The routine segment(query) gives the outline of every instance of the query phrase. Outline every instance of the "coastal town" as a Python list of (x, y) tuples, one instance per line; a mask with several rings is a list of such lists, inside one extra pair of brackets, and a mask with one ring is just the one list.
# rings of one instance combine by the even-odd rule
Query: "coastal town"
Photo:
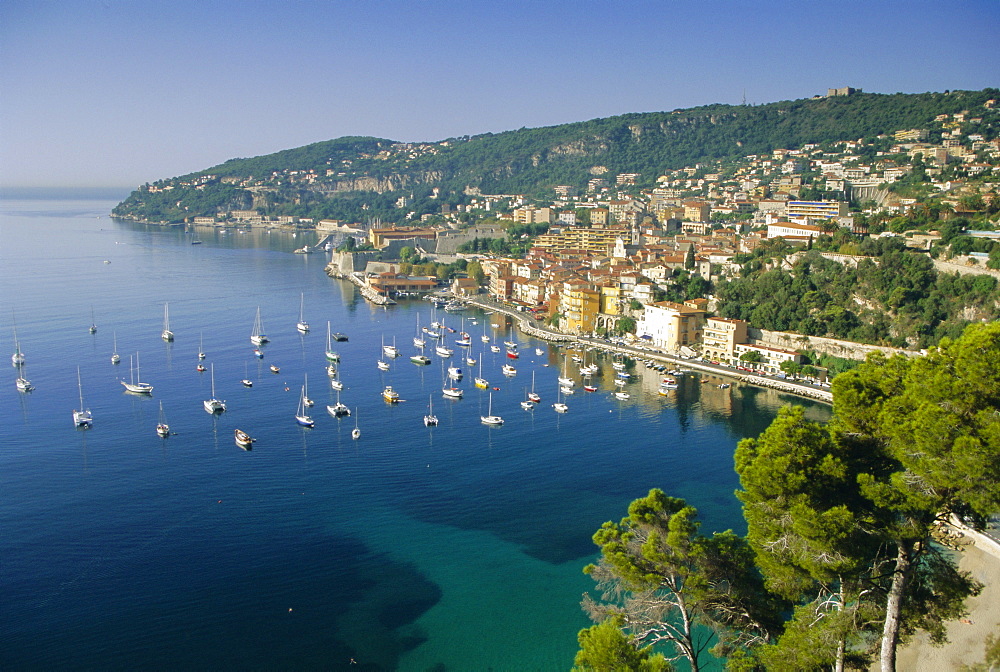
[[(570, 185), (556, 186), (550, 203), (532, 202), (523, 195), (475, 195), (468, 204), (426, 216), (410, 225), (350, 225), (342, 221), (294, 222), (289, 218), (269, 219), (253, 211), (229, 213), (223, 218), (195, 218), (194, 225), (219, 225), (221, 220), (247, 225), (312, 227), (329, 241), (353, 236), (356, 243), (333, 252), (329, 274), (354, 279), (369, 300), (386, 302), (397, 296), (422, 295), (445, 288), (457, 296), (485, 295), (565, 334), (595, 336), (618, 335), (667, 353), (779, 375), (802, 372), (802, 349), (858, 360), (872, 350), (917, 354), (919, 349), (859, 344), (815, 336), (767, 331), (746, 321), (719, 316), (713, 295), (672, 302), (661, 297), (674, 284), (702, 278), (708, 284), (740, 275), (742, 262), (760, 246), (779, 238), (794, 248), (784, 261), (789, 265), (822, 237), (845, 231), (858, 236), (900, 237), (913, 252), (924, 253), (942, 239), (939, 232), (903, 228), (931, 199), (901, 196), (892, 186), (918, 170), (925, 175), (936, 207), (946, 208), (956, 217), (996, 212), (1000, 139), (987, 140), (980, 112), (991, 112), (996, 102), (990, 99), (983, 110), (940, 116), (934, 120), (942, 139), (937, 145), (927, 142), (931, 129), (904, 129), (895, 133), (884, 152), (851, 140), (747, 156), (735, 164), (696, 165), (659, 176), (652, 190), (635, 190), (636, 173), (593, 177), (579, 193)], [(997, 275), (987, 254), (974, 252), (934, 259), (940, 271)], [(414, 272), (427, 266), (466, 261), (466, 272), (449, 279)], [(545, 232), (519, 235), (523, 256), (493, 252), (517, 230)], [(864, 256), (847, 248), (823, 256), (848, 266)], [(1000, 241), (1000, 232), (967, 230), (964, 235)], [(811, 367), (805, 373), (825, 380), (821, 367)]]
[[(461, 204), (448, 204), (436, 186), (429, 197), (442, 200), (433, 212), (417, 212), (412, 195), (396, 198), (397, 221), (389, 224), (266, 214), (267, 207), (225, 211), (184, 220), (191, 227), (270, 227), (317, 233), (320, 240), (295, 252), (330, 251), (329, 275), (352, 279), (368, 300), (379, 302), (446, 289), (458, 296), (480, 296), (523, 313), (563, 334), (597, 337), (618, 336), (665, 353), (768, 374), (826, 381), (829, 372), (815, 360), (817, 354), (858, 361), (875, 349), (888, 353), (919, 354), (928, 343), (898, 329), (895, 338), (852, 339), (817, 327), (811, 330), (780, 329), (723, 314), (713, 287), (742, 276), (747, 260), (768, 249), (763, 262), (789, 272), (809, 250), (848, 269), (871, 257), (859, 240), (895, 238), (910, 253), (930, 258), (938, 273), (1000, 277), (1000, 250), (981, 251), (998, 240), (1000, 115), (995, 98), (977, 107), (935, 117), (926, 125), (868, 138), (819, 143), (692, 165), (651, 177), (594, 166), (585, 185), (556, 184), (547, 199), (518, 194), (487, 194), (469, 187)], [(209, 174), (143, 186), (149, 194), (184, 188), (200, 190), (217, 181), (254, 194), (254, 202), (267, 203), (266, 195), (282, 188), (380, 190), (400, 187), (369, 178), (368, 163), (417, 160), (443, 152), (453, 141), (437, 143), (397, 143), (375, 153), (319, 170), (281, 170), (264, 177), (221, 177)], [(855, 88), (829, 89), (825, 97), (853, 96)], [(950, 246), (956, 231), (976, 245)]]

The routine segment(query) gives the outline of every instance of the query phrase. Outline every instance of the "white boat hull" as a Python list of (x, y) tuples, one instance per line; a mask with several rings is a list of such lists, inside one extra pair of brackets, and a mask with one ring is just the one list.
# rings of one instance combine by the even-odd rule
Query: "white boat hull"
[(352, 415), (351, 414), (350, 410), (346, 405), (337, 403), (339, 404), (327, 406), (327, 410), (330, 415), (334, 417), (344, 417)]

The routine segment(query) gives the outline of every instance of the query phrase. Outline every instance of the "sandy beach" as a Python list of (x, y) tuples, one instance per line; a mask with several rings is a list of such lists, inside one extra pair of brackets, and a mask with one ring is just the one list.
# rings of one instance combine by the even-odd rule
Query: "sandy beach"
[[(925, 633), (920, 633), (897, 653), (897, 669), (903, 671), (951, 672), (960, 669), (962, 665), (983, 662), (985, 641), (988, 635), (1000, 632), (1000, 557), (976, 545), (970, 544), (964, 550), (959, 564), (960, 568), (971, 573), (973, 577), (985, 586), (980, 594), (968, 601), (969, 614), (964, 619), (947, 624), (948, 643), (941, 647), (931, 646)], [(877, 665), (870, 669), (879, 669)]]

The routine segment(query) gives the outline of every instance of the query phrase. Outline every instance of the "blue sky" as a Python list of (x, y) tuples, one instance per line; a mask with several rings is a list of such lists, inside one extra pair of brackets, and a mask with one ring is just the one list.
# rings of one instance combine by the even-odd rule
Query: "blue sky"
[(131, 186), (206, 168), (231, 158), (253, 156), (347, 135), (369, 135), (404, 141), (438, 140), (461, 135), (557, 124), (631, 112), (667, 110), (713, 103), (768, 102), (806, 97), (845, 84), (883, 93), (1000, 87), (1000, 4), (999, 0), (907, 1), (643, 1), (509, 2), (395, 1), (244, 1), (0, 0), (0, 186)]

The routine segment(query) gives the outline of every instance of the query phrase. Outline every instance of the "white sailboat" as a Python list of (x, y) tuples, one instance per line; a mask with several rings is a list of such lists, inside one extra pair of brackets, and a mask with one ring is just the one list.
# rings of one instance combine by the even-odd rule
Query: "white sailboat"
[(337, 418), (351, 415), (351, 411), (345, 404), (341, 403), (339, 390), (338, 390), (336, 403), (332, 405), (327, 405), (327, 410), (330, 415)]
[(527, 411), (534, 411), (536, 404), (530, 398), (530, 394), (528, 393), (526, 388), (526, 399), (521, 401), (520, 404), (522, 408)]
[(358, 440), (361, 436), (361, 432), (358, 426), (357, 421), (358, 423), (357, 416), (357, 409), (355, 409), (354, 417), (356, 421), (356, 425), (351, 434), (353, 440)]
[(315, 423), (311, 417), (306, 412), (306, 398), (305, 385), (302, 385), (299, 402), (295, 417), (296, 422), (300, 425), (306, 427), (314, 427)]
[(80, 427), (90, 427), (93, 423), (93, 418), (90, 410), (85, 408), (83, 400), (82, 389), (82, 384), (80, 374), (80, 369), (78, 366), (78, 384), (80, 404), (79, 410), (73, 410), (73, 417), (74, 425)]
[(304, 374), (303, 399), (305, 407), (312, 407), (315, 402), (308, 397), (308, 379), (307, 374)]
[(35, 389), (31, 382), (25, 376), (23, 366), (19, 369), (19, 374), (16, 380), (16, 387), (19, 392), (30, 392)]
[(199, 340), (199, 345), (198, 360), (202, 360), (206, 358), (206, 354), (203, 349), (203, 335), (200, 331)]
[(214, 378), (214, 362), (211, 367), (211, 398), (202, 402), (206, 412), (214, 414), (224, 412), (226, 409), (226, 405), (224, 401), (217, 399), (215, 395)]
[(563, 375), (557, 378), (559, 384), (568, 388), (572, 388), (575, 384), (574, 380), (568, 377), (567, 368), (567, 359), (564, 355), (564, 360)]
[(463, 398), (463, 389), (456, 387), (452, 387), (445, 384), (442, 389), (443, 396), (454, 399), (459, 399)]
[(248, 366), (245, 361), (245, 378), (240, 382), (246, 387), (253, 387), (253, 382), (249, 379), (248, 372)]
[(433, 414), (432, 403), (432, 396), (429, 396), (429, 400), (428, 413), (424, 415), (424, 419), (423, 419), (425, 426), (435, 426), (439, 424), (437, 416)]
[(535, 392), (535, 374), (533, 370), (532, 375), (532, 383), (531, 390), (527, 396), (528, 400), (537, 404), (541, 401), (540, 395)]
[(93, 306), (91, 307), (92, 317), (92, 323), (89, 328), (89, 333), (94, 334), (97, 332), (97, 327), (96, 322), (94, 318), (94, 313)]
[(474, 378), (474, 383), (477, 388), (482, 389), (487, 389), (489, 385), (488, 381), (482, 377), (482, 359), (480, 359), (479, 364), (479, 375)]
[(135, 360), (135, 369), (132, 368), (132, 358), (130, 355), (130, 382), (122, 380), (120, 382), (125, 388), (129, 392), (140, 394), (151, 394), (153, 387), (151, 383), (142, 382), (139, 373), (138, 353), (136, 353)]
[(465, 321), (463, 316), (461, 325), (462, 324), (458, 339), (456, 339), (456, 344), (463, 346), (471, 346), (471, 336), (465, 330), (464, 325)]
[(498, 425), (502, 425), (504, 421), (501, 416), (492, 414), (492, 393), (490, 393), (489, 398), (488, 412), (486, 416), (481, 416), (481, 422), (484, 424), (497, 426)]
[(267, 335), (263, 331), (260, 313), (260, 308), (258, 305), (250, 339), (252, 344), (259, 346), (269, 342)]
[(413, 338), (413, 342), (414, 346), (418, 348), (422, 348), (426, 346), (426, 341), (421, 335), (419, 319), (419, 313), (417, 313), (416, 322), (416, 328), (415, 335)]
[(395, 344), (395, 337), (393, 337), (393, 345), (385, 345), (383, 336), (383, 341), (382, 348), (383, 352), (390, 358), (394, 358), (399, 356), (399, 351)]
[(297, 330), (301, 333), (305, 333), (309, 332), (310, 328), (309, 324), (305, 321), (304, 316), (304, 292), (300, 296), (300, 313), (299, 320), (296, 326)]
[(113, 332), (113, 343), (114, 341), (113, 349), (113, 353), (111, 357), (111, 362), (114, 366), (120, 363), (120, 356), (117, 352), (116, 332)]
[(555, 411), (559, 413), (564, 413), (568, 412), (569, 408), (566, 404), (561, 401), (561, 396), (562, 386), (559, 386), (557, 393), (557, 402), (553, 403), (552, 406)]
[(174, 339), (174, 333), (170, 330), (168, 304), (166, 301), (164, 307), (164, 314), (163, 329), (161, 333), (161, 338), (168, 342), (172, 342)]
[(16, 321), (13, 326), (15, 350), (11, 357), (12, 366), (19, 367), (25, 364), (25, 357), (20, 348), (16, 328)]
[(327, 340), (325, 354), (327, 360), (335, 362), (340, 362), (340, 357), (338, 353), (332, 349), (332, 339), (330, 322), (328, 320), (327, 327)]
[(166, 421), (163, 409), (162, 401), (160, 401), (159, 408), (159, 419), (156, 428), (157, 435), (164, 438), (170, 435), (170, 428)]

